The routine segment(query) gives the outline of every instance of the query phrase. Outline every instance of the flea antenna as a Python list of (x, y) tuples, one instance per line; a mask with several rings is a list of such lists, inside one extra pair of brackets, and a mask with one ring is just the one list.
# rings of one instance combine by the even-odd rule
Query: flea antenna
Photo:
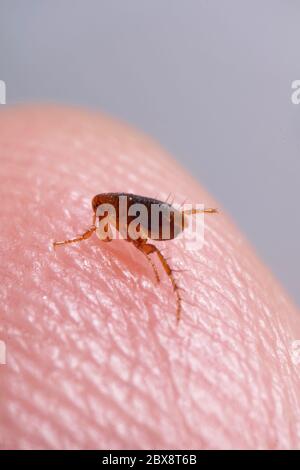
[(165, 203), (168, 203), (169, 199), (172, 195), (172, 194), (170, 191), (166, 199)]
[(179, 209), (180, 209), (186, 204), (187, 200), (187, 198), (185, 198), (183, 202), (180, 204)]

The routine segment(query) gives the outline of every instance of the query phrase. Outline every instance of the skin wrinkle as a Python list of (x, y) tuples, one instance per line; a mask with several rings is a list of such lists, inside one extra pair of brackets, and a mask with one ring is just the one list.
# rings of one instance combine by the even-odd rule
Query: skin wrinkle
[(53, 251), (50, 247), (51, 240), (80, 233), (91, 224), (90, 198), (99, 192), (124, 190), (166, 199), (169, 193), (175, 195), (175, 201), (204, 202), (206, 206), (219, 206), (168, 156), (147, 138), (101, 116), (72, 110), (27, 107), (0, 112), (1, 197), (2, 201), (0, 244), (0, 273), (3, 285), (0, 289), (0, 338), (7, 342), (8, 366), (0, 366), (1, 402), (0, 447), (9, 448), (148, 448), (299, 448), (299, 365), (293, 364), (290, 355), (291, 341), (300, 337), (299, 316), (267, 269), (261, 265), (245, 241), (222, 211), (218, 216), (206, 217), (205, 245), (201, 251), (188, 252), (180, 240), (158, 244), (175, 269), (182, 268), (188, 271), (175, 274), (180, 286), (184, 288), (182, 320), (177, 329), (175, 319), (176, 304), (171, 284), (154, 257), (162, 281), (157, 287), (151, 266), (136, 249), (126, 242), (101, 243), (95, 235), (86, 242)]
[[(166, 396), (168, 397), (168, 401), (175, 403), (177, 399), (180, 394), (176, 386), (172, 372), (170, 375), (169, 371), (172, 371), (172, 365), (166, 349), (163, 348), (155, 330), (151, 330), (150, 334), (153, 340), (152, 344), (157, 344), (158, 346), (154, 353), (158, 358), (158, 360), (161, 366), (161, 371), (167, 379), (164, 387), (165, 387)], [(176, 421), (180, 422), (180, 406), (175, 406), (173, 412), (173, 420), (176, 416)], [(189, 430), (186, 424), (185, 420), (183, 420), (183, 425), (180, 430), (181, 438), (185, 434), (189, 432)], [(152, 397), (153, 403), (155, 408), (155, 397)]]

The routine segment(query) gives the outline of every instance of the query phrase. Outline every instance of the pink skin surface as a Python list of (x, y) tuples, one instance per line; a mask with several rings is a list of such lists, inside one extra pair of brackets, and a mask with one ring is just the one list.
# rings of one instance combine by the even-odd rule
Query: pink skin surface
[(182, 321), (176, 327), (176, 304), (170, 281), (160, 267), (161, 283), (157, 286), (151, 267), (141, 252), (125, 241), (102, 242), (94, 235), (87, 241), (53, 250), (51, 243), (83, 232), (92, 223), (91, 199), (95, 194), (110, 191), (125, 191), (165, 199), (170, 191), (178, 202), (187, 201), (213, 207), (220, 207), (183, 169), (152, 141), (129, 128), (97, 114), (48, 106), (8, 108), (0, 112), (0, 159), (1, 229), (0, 340), (6, 344), (6, 365), (0, 365), (0, 447), (10, 449), (168, 448), (174, 449), (249, 448), (300, 448), (300, 366), (292, 355), (293, 341), (300, 339), (300, 319), (298, 311), (225, 214), (207, 215), (205, 219), (205, 243), (203, 249), (185, 250), (181, 240), (158, 242), (173, 268), (185, 270), (174, 274), (183, 290)]

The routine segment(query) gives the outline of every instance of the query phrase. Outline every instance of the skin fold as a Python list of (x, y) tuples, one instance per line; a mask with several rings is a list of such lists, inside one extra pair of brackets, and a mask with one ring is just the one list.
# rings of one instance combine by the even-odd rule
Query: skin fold
[(101, 242), (95, 234), (88, 240), (54, 250), (50, 242), (74, 236), (88, 228), (92, 220), (91, 199), (95, 194), (111, 191), (124, 191), (165, 199), (171, 192), (177, 202), (203, 203), (208, 207), (221, 207), (182, 168), (155, 143), (124, 125), (95, 113), (50, 106), (1, 108), (0, 117), (0, 193), (1, 199), (0, 264), (0, 340), (6, 344), (6, 365), (0, 365), (0, 448), (5, 449), (116, 449), (229, 449), (233, 448), (291, 449), (300, 447), (300, 361), (295, 360), (294, 341), (300, 339), (300, 315), (279, 285), (223, 211), (216, 215), (205, 215), (205, 244), (188, 250), (181, 239), (156, 243), (168, 259), (182, 291), (182, 320), (176, 326), (176, 302), (170, 281), (153, 255), (153, 260), (158, 268), (162, 283), (157, 284), (151, 266), (141, 252), (125, 241)]

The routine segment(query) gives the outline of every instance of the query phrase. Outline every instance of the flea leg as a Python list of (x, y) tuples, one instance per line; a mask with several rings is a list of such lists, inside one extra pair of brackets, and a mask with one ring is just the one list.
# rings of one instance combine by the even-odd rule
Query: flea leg
[(149, 254), (146, 253), (142, 247), (145, 242), (146, 244), (146, 240), (143, 240), (144, 243), (140, 243), (142, 242), (139, 240), (135, 241), (133, 241), (133, 243), (137, 249), (143, 253), (152, 267), (153, 270), (155, 275), (156, 280), (159, 284), (160, 280), (157, 268), (150, 257)]
[(138, 243), (135, 243), (135, 246), (141, 251), (148, 256), (152, 253), (156, 253), (166, 273), (170, 279), (173, 287), (174, 292), (176, 296), (177, 308), (176, 314), (177, 324), (180, 320), (181, 308), (181, 302), (182, 300), (179, 291), (179, 287), (173, 275), (172, 269), (169, 265), (167, 260), (161, 252), (155, 245), (147, 243), (147, 240), (143, 240)]
[(53, 246), (55, 247), (57, 246), (61, 246), (66, 244), (79, 242), (87, 239), (90, 238), (90, 237), (96, 229), (96, 225), (92, 225), (89, 229), (82, 234), (74, 238), (61, 241), (57, 241), (53, 242)]
[(205, 209), (196, 209), (184, 210), (183, 209), (182, 214), (186, 215), (190, 215), (200, 213), (218, 213), (218, 209), (214, 208), (207, 208)]

